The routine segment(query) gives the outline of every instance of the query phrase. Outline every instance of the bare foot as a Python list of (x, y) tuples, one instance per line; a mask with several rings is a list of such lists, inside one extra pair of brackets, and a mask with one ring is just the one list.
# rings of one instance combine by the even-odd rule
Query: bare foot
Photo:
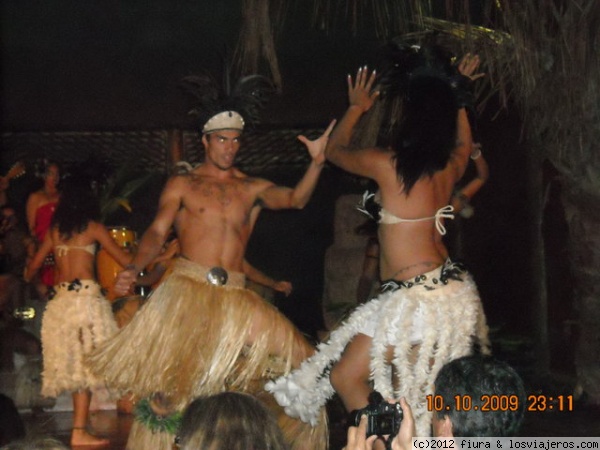
[(89, 433), (83, 428), (74, 428), (72, 432), (71, 441), (71, 447), (80, 446), (105, 446), (109, 444), (110, 440), (97, 437)]

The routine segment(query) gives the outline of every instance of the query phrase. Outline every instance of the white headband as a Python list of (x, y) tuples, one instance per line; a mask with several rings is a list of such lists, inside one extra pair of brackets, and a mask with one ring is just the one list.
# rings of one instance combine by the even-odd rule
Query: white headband
[(215, 115), (208, 120), (201, 131), (206, 134), (221, 130), (234, 130), (243, 131), (244, 125), (244, 120), (240, 114), (234, 111), (224, 111)]

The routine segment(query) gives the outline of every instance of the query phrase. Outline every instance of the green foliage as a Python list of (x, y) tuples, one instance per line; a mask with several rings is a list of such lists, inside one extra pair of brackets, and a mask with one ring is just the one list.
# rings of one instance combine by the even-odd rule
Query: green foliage
[(131, 200), (137, 193), (141, 192), (152, 183), (157, 181), (160, 175), (158, 172), (154, 171), (146, 173), (139, 173), (139, 171), (132, 170), (129, 165), (123, 165), (120, 169), (108, 178), (105, 184), (101, 187), (99, 195), (101, 210), (101, 219), (104, 224), (110, 217), (122, 208), (131, 213), (132, 211)]
[(134, 414), (137, 420), (154, 433), (159, 432), (168, 433), (174, 435), (177, 433), (181, 424), (182, 416), (182, 412), (176, 412), (165, 416), (157, 414), (152, 410), (149, 399), (143, 399), (136, 403)]

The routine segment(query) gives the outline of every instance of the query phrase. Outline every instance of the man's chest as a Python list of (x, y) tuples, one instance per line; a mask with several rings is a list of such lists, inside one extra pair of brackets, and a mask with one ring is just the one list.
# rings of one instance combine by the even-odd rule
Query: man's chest
[(198, 212), (204, 212), (235, 211), (242, 214), (247, 214), (255, 203), (256, 194), (252, 188), (251, 183), (244, 180), (237, 180), (219, 181), (199, 177), (191, 180), (188, 192), (184, 199), (185, 207)]

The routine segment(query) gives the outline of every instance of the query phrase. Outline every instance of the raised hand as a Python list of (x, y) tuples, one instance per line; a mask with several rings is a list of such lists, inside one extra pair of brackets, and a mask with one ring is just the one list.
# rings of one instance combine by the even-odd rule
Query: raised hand
[(348, 93), (350, 105), (358, 107), (364, 112), (368, 111), (372, 106), (380, 93), (379, 91), (371, 92), (376, 78), (376, 72), (374, 69), (369, 76), (368, 68), (365, 66), (358, 69), (355, 81), (353, 82), (351, 74), (347, 76), (348, 87)]
[(325, 150), (330, 135), (336, 123), (335, 119), (330, 122), (328, 127), (320, 137), (314, 140), (310, 140), (303, 135), (298, 136), (298, 138), (307, 148), (312, 159), (316, 164), (320, 165), (324, 164), (325, 160)]
[(483, 73), (475, 73), (479, 67), (481, 61), (478, 55), (473, 55), (467, 52), (460, 61), (457, 67), (459, 73), (473, 81), (482, 77), (486, 75)]

